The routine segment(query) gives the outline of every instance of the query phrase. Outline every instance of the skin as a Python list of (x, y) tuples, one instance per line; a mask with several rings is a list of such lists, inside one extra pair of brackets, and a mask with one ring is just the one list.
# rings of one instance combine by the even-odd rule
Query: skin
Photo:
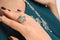
[(34, 0), (37, 2), (47, 5), (53, 13), (57, 18), (59, 21), (59, 16), (56, 4), (56, 0), (44, 0), (46, 1), (42, 0)]
[[(7, 24), (9, 26), (15, 30), (16, 30), (21, 33), (26, 38), (26, 40), (51, 40), (50, 36), (45, 32), (45, 30), (41, 27), (41, 25), (39, 25), (39, 23), (34, 20), (33, 18), (31, 18), (30, 16), (23, 12), (25, 12), (25, 7), (26, 6), (23, 0), (13, 0), (13, 2), (12, 2), (12, 0), (11, 1), (8, 1), (8, 0), (2, 0), (0, 1), (0, 7), (3, 6), (11, 10), (11, 11), (8, 11), (8, 10), (3, 10), (1, 9), (0, 12), (3, 12), (4, 15), (3, 16), (0, 16), (0, 18), (3, 23)], [(45, 1), (42, 1), (42, 0), (35, 0), (36, 2), (39, 2), (39, 3), (45, 4), (45, 5), (48, 5), (48, 6), (54, 14), (58, 18), (58, 14), (56, 9), (55, 1), (52, 2), (52, 0), (51, 1), (48, 1), (48, 0)], [(21, 16), (25, 16), (26, 17), (26, 21), (22, 23), (20, 23), (17, 21), (17, 18), (21, 15)], [(13, 40), (20, 40), (14, 37), (11, 37)], [(16, 11), (17, 10), (17, 8), (21, 10), (21, 12)], [(12, 4), (14, 2), (17, 3), (16, 5)], [(54, 7), (54, 11), (52, 5), (54, 5), (55, 7)], [(2, 1), (3, 3), (1, 3)], [(5, 2), (7, 2), (5, 3)], [(17, 4), (19, 4), (17, 5)], [(11, 4), (10, 3), (11, 3)], [(57, 14), (57, 15), (56, 14)], [(29, 20), (29, 21), (28, 21)]]
[[(0, 0), (0, 9), (2, 5), (4, 7), (11, 10), (12, 11), (16, 12), (17, 10), (18, 9), (24, 12), (25, 10), (25, 4), (23, 0)], [(3, 2), (3, 3), (2, 4), (2, 2)]]

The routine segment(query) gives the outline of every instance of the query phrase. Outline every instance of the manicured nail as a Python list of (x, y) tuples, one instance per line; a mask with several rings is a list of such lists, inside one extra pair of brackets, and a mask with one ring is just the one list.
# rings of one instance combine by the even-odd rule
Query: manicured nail
[(21, 12), (21, 10), (17, 9), (17, 11)]
[(7, 39), (12, 40), (14, 40), (10, 37)]
[(6, 10), (10, 11), (12, 10), (8, 9)]
[(1, 9), (0, 10), (0, 16), (3, 16), (3, 13)]
[(6, 10), (6, 8), (5, 7), (1, 7), (1, 9)]
[(0, 16), (3, 16), (2, 12), (1, 14), (0, 12)]

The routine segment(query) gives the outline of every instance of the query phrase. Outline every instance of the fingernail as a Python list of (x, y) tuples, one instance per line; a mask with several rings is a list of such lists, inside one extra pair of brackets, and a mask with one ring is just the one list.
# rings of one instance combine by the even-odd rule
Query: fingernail
[(10, 36), (9, 39), (9, 40), (13, 40)]
[(8, 9), (6, 10), (10, 11), (12, 10)]
[(17, 9), (17, 11), (21, 12), (21, 10)]
[(5, 7), (1, 7), (1, 9), (6, 10), (6, 8)]
[(0, 12), (0, 16), (3, 16), (2, 12), (1, 14)]

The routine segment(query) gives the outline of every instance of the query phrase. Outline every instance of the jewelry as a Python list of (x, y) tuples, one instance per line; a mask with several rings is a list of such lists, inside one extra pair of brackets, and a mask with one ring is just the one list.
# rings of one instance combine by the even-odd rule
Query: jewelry
[(21, 23), (25, 21), (26, 20), (25, 16), (19, 16), (17, 20)]
[(52, 32), (50, 28), (49, 28), (47, 24), (40, 15), (30, 3), (26, 0), (24, 0), (27, 4), (35, 13), (39, 18), (41, 22), (40, 26), (42, 24), (43, 27), (47, 30), (51, 32)]

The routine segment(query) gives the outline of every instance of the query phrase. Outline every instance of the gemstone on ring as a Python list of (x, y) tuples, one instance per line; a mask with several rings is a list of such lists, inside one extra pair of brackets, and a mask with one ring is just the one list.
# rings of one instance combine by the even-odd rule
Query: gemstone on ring
[(18, 19), (19, 22), (21, 23), (25, 21), (25, 19), (26, 21), (25, 16), (19, 16)]

